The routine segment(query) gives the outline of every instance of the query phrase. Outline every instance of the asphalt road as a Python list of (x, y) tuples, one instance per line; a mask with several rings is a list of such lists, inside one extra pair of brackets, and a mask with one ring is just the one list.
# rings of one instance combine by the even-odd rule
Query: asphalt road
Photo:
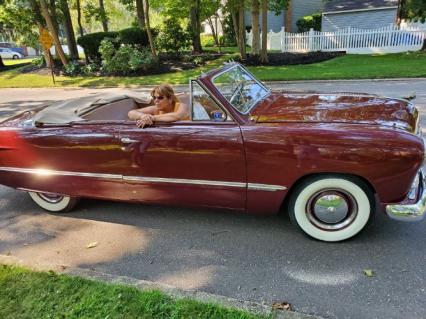
[[(90, 200), (82, 200), (73, 212), (63, 215), (49, 214), (36, 207), (25, 193), (0, 186), (0, 253), (30, 265), (59, 268), (78, 267), (168, 284), (185, 289), (195, 289), (239, 299), (289, 302), (300, 312), (332, 318), (424, 318), (426, 313), (426, 247), (426, 222), (414, 223), (397, 222), (378, 214), (372, 225), (358, 237), (342, 243), (323, 243), (307, 238), (294, 228), (285, 216), (261, 217), (216, 210), (206, 210), (153, 206)], [(426, 110), (426, 80), (412, 81), (374, 81), (319, 83), (275, 84), (291, 90), (343, 91), (360, 91), (384, 94), (388, 96), (405, 96), (416, 90), (422, 115)], [(96, 90), (28, 90), (0, 89), (0, 118), (32, 105), (78, 95), (89, 94)], [(366, 269), (374, 270), (374, 277), (368, 277), (362, 272)]]

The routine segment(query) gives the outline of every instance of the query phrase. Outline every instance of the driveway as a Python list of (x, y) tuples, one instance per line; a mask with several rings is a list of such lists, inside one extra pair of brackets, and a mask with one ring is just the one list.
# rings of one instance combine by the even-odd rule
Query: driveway
[[(91, 200), (82, 200), (73, 212), (62, 215), (49, 214), (36, 207), (25, 193), (0, 186), (0, 253), (27, 264), (43, 268), (52, 267), (58, 270), (77, 267), (168, 284), (184, 289), (195, 289), (244, 300), (285, 301), (292, 303), (296, 310), (329, 318), (424, 318), (426, 291), (426, 247), (426, 223), (405, 223), (393, 221), (380, 214), (366, 231), (352, 240), (341, 243), (324, 243), (307, 238), (292, 226), (285, 215), (268, 217), (253, 216), (225, 211), (165, 207)], [(340, 91), (362, 91), (401, 96), (409, 94), (417, 87), (421, 113), (426, 112), (426, 80), (416, 81), (393, 81), (274, 84), (295, 90)], [(14, 112), (27, 107), (29, 102), (36, 104), (99, 91), (95, 90), (66, 89), (62, 90), (0, 90), (0, 112)], [(368, 277), (362, 272), (366, 269), (374, 270), (374, 277)]]

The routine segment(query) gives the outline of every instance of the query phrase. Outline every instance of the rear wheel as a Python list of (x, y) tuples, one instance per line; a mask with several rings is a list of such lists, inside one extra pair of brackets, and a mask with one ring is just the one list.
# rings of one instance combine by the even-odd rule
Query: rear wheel
[(33, 201), (37, 204), (42, 208), (46, 210), (51, 212), (62, 213), (70, 211), (75, 205), (78, 201), (77, 198), (64, 195), (49, 193), (28, 192)]
[(13, 59), (19, 59), (19, 56), (17, 55), (13, 55)]
[(356, 178), (348, 178), (337, 176), (319, 176), (307, 180), (298, 186), (290, 197), (289, 204), (289, 212), (291, 221), (297, 225), (300, 229), (308, 235), (319, 240), (331, 242), (340, 241), (350, 238), (361, 232), (371, 219), (374, 213), (374, 199), (373, 195), (365, 183)]

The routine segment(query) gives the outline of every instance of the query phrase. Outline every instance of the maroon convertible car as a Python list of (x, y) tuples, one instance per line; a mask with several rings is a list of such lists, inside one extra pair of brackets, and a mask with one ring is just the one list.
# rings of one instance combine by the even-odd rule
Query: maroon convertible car
[(245, 68), (235, 62), (190, 81), (190, 92), (179, 97), (191, 107), (191, 120), (171, 123), (160, 123), (141, 129), (126, 118), (129, 110), (149, 105), (150, 101), (126, 95), (100, 95), (59, 102), (43, 108), (23, 113), (0, 124), (0, 184), (27, 191), (37, 204), (48, 211), (63, 212), (71, 209), (79, 197), (84, 197), (174, 205), (218, 207), (262, 214), (273, 214), (282, 209), (289, 213), (291, 220), (309, 236), (325, 241), (340, 241), (352, 237), (362, 231), (378, 210), (397, 220), (418, 221), (425, 216), (426, 197), (423, 172), (424, 147), (417, 109), (409, 101), (362, 94), (301, 94), (271, 91), (254, 78)]

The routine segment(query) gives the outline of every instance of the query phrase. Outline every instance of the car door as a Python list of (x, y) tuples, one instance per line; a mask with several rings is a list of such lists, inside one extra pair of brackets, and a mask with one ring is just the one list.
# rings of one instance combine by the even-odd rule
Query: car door
[(20, 168), (31, 177), (22, 182), (22, 187), (30, 190), (41, 191), (78, 196), (110, 199), (129, 200), (128, 192), (123, 186), (123, 179), (121, 174), (122, 168), (127, 163), (119, 139), (119, 122), (110, 121), (94, 123), (79, 122), (61, 126), (53, 126), (31, 127), (18, 131), (19, 135), (13, 137), (14, 152), (9, 159), (3, 158), (4, 166), (14, 166)]
[[(202, 117), (193, 116), (193, 120), (171, 123), (158, 124), (143, 129), (136, 127), (135, 122), (131, 122), (119, 132), (123, 150), (127, 155), (128, 166), (124, 168), (123, 178), (132, 194), (134, 200), (177, 205), (219, 207), (244, 210), (246, 200), (246, 177), (245, 158), (241, 131), (239, 125), (231, 119), (225, 111), (216, 105), (216, 112), (212, 106), (214, 101), (210, 98), (209, 115)], [(207, 93), (200, 93), (197, 98), (209, 99)]]

